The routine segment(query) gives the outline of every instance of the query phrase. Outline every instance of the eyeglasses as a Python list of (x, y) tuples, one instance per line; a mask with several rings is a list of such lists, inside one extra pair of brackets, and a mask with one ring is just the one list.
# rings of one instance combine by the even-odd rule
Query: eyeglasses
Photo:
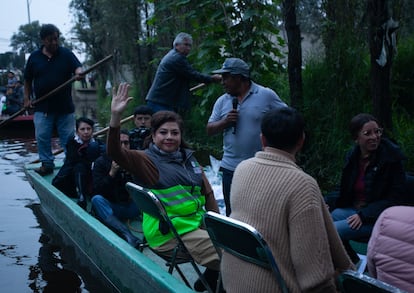
[(382, 137), (383, 132), (383, 128), (377, 128), (375, 129), (370, 130), (366, 130), (360, 133), (363, 134), (361, 135), (368, 137), (372, 136), (372, 134), (373, 134), (380, 137), (381, 135)]

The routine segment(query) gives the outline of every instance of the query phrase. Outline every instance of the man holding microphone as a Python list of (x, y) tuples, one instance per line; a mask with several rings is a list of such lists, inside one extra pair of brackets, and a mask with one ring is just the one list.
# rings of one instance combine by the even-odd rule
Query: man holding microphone
[(208, 135), (214, 135), (219, 133), (223, 133), (223, 155), (220, 170), (222, 171), (223, 185), (223, 194), (226, 207), (226, 216), (230, 215), (231, 211), (230, 202), (230, 188), (234, 171), (237, 165), (243, 160), (253, 157), (257, 151), (261, 150), (260, 133), (260, 126), (263, 115), (270, 110), (275, 108), (287, 106), (272, 89), (257, 84), (252, 81), (250, 77), (250, 69), (246, 62), (238, 58), (227, 58), (223, 64), (222, 68), (214, 71), (213, 74), (222, 74), (222, 83), (226, 93), (219, 97), (215, 103), (206, 128)]

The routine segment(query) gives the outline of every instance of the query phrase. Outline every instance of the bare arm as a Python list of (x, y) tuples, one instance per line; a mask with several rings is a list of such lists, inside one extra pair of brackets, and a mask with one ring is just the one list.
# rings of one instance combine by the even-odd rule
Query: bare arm
[(205, 203), (206, 210), (211, 211), (213, 211), (219, 213), (219, 209), (215, 198), (214, 193), (208, 180), (204, 173), (203, 174), (202, 193), (205, 196), (206, 200), (206, 205)]
[(238, 115), (238, 111), (234, 109), (232, 109), (224, 118), (218, 121), (210, 122), (208, 123), (206, 127), (207, 133), (209, 136), (217, 134), (223, 132), (223, 130), (227, 128), (232, 127), (237, 123)]
[(24, 106), (25, 108), (29, 107), (31, 103), (30, 99), (30, 95), (32, 90), (32, 81), (26, 80), (24, 82)]

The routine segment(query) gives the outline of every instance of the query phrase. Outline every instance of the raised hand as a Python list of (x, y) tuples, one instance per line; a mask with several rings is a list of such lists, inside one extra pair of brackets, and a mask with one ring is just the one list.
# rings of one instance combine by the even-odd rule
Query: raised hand
[(133, 99), (133, 98), (128, 96), (129, 88), (129, 84), (125, 83), (121, 83), (118, 88), (117, 90), (113, 89), (113, 95), (111, 105), (111, 113), (110, 126), (113, 127), (119, 127), (120, 125), (121, 115), (126, 108), (129, 101)]
[(118, 90), (113, 89), (113, 95), (111, 105), (111, 112), (114, 114), (121, 114), (126, 108), (129, 101), (133, 99), (133, 97), (129, 97), (128, 94), (130, 86), (130, 85), (126, 83), (122, 83), (118, 86)]

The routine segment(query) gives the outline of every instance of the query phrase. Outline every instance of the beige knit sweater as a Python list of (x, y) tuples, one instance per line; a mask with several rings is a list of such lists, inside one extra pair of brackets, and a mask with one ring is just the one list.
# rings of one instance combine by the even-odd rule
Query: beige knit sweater
[[(283, 277), (286, 282), (289, 292), (336, 292), (334, 276), (335, 269), (342, 270), (354, 268), (345, 251), (326, 207), (317, 183), (313, 178), (302, 171), (294, 162), (293, 156), (285, 152), (271, 148), (266, 148), (266, 152), (258, 152), (255, 157), (242, 162), (235, 170), (231, 190), (232, 217), (254, 226), (264, 237), (271, 249)], [(256, 292), (281, 292), (271, 272), (258, 266), (242, 261), (224, 252), (221, 267), (224, 287), (227, 293)], [(242, 241), (241, 238), (234, 241)]]

